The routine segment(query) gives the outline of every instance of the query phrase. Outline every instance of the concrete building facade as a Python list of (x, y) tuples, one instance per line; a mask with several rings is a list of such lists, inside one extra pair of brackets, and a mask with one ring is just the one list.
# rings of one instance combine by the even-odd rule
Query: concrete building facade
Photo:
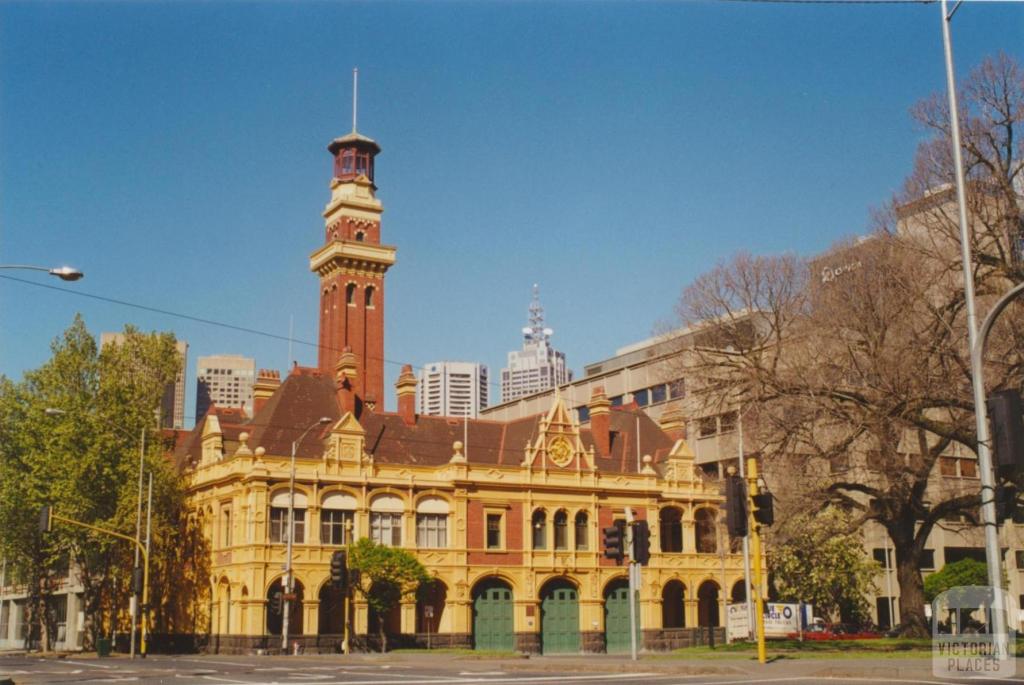
[(197, 357), (197, 382), (196, 411), (197, 423), (207, 413), (212, 405), (224, 407), (242, 407), (250, 415), (253, 408), (253, 388), (255, 381), (255, 360), (241, 355), (211, 355)]
[(539, 285), (533, 284), (533, 296), (529, 310), (529, 326), (523, 328), (523, 349), (510, 351), (507, 357), (507, 366), (501, 370), (501, 402), (506, 402), (572, 381), (572, 373), (566, 364), (565, 354), (552, 346), (550, 340), (554, 330), (544, 327), (544, 314), (539, 298)]
[(487, 406), (489, 377), (487, 365), (470, 362), (457, 362), (444, 361), (425, 364), (419, 371), (417, 389), (417, 409), (420, 414), (438, 416), (449, 416), (477, 418), (480, 412)]

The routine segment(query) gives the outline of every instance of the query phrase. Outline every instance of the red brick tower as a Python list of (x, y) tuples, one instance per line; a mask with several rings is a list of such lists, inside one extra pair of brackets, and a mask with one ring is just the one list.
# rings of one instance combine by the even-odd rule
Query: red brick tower
[(333, 377), (336, 363), (344, 348), (350, 347), (356, 358), (357, 368), (355, 392), (362, 400), (382, 404), (384, 381), (383, 365), (384, 349), (384, 275), (395, 260), (395, 247), (380, 244), (382, 205), (375, 195), (374, 172), (375, 156), (381, 151), (377, 143), (354, 131), (332, 141), (328, 147), (334, 158), (334, 173), (330, 184), (331, 198), (324, 211), (325, 225), (325, 244), (311, 255), (310, 267), (319, 277), (320, 306), (318, 368), (329, 377)]

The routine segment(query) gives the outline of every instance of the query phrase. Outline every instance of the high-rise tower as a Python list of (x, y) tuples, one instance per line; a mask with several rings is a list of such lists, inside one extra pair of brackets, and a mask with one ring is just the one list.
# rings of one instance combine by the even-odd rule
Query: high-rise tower
[(333, 378), (336, 362), (346, 347), (355, 353), (357, 368), (354, 391), (365, 402), (383, 402), (384, 312), (384, 276), (389, 267), (395, 263), (395, 248), (380, 243), (382, 205), (375, 195), (374, 173), (375, 157), (381, 151), (376, 142), (356, 132), (354, 113), (352, 132), (330, 142), (328, 149), (334, 157), (334, 173), (330, 184), (331, 198), (324, 211), (325, 227), (324, 245), (310, 256), (310, 269), (319, 276), (320, 307), (318, 368)]

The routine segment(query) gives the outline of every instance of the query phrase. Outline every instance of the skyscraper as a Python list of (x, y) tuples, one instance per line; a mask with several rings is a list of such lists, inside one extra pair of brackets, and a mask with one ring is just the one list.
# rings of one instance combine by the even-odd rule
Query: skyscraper
[(486, 365), (469, 362), (442, 362), (425, 364), (419, 373), (419, 382), (417, 386), (417, 409), (420, 414), (477, 418), (481, 409), (486, 407), (488, 400), (488, 369)]
[[(174, 382), (167, 385), (161, 400), (160, 415), (160, 425), (164, 428), (184, 429), (185, 393), (185, 375), (187, 367), (188, 342), (176, 340), (176, 348), (180, 357), (180, 364)], [(124, 333), (102, 332), (100, 336), (100, 342), (101, 348), (109, 344), (122, 344), (124, 340)]]
[(199, 422), (213, 404), (225, 407), (237, 407), (242, 406), (251, 417), (253, 406), (253, 386), (255, 378), (255, 363), (254, 359), (238, 355), (211, 355), (197, 358), (197, 380), (196, 420)]
[(572, 372), (567, 368), (565, 354), (551, 347), (550, 340), (554, 330), (544, 327), (544, 314), (539, 298), (539, 286), (534, 283), (532, 300), (529, 309), (529, 325), (522, 330), (524, 337), (522, 349), (508, 352), (508, 366), (502, 369), (501, 378), (501, 401), (505, 402), (572, 381)]

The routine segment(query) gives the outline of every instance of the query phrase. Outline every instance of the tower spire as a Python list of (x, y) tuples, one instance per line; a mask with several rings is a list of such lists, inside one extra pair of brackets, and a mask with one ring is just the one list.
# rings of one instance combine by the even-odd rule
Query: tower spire
[(535, 283), (532, 289), (532, 297), (529, 309), (529, 320), (528, 335), (531, 340), (539, 342), (547, 339), (553, 331), (544, 327), (544, 310), (540, 302), (539, 291), (539, 285)]
[(358, 68), (353, 68), (353, 87), (352, 110), (352, 131), (354, 134), (357, 130), (357, 113), (358, 91)]

